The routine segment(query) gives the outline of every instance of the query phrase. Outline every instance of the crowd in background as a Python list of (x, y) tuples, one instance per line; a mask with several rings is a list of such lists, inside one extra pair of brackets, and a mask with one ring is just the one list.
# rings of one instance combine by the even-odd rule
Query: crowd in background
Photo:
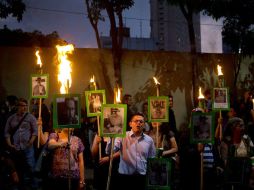
[[(155, 157), (154, 147), (160, 147), (164, 149), (157, 156), (171, 159), (172, 165), (170, 183), (172, 189), (200, 189), (201, 169), (201, 158), (203, 162), (203, 190), (226, 189), (254, 189), (253, 175), (251, 161), (254, 154), (254, 112), (251, 92), (246, 90), (241, 98), (232, 98), (230, 110), (222, 112), (222, 118), (216, 113), (215, 131), (218, 124), (221, 124), (223, 135), (221, 139), (215, 132), (215, 143), (191, 144), (189, 122), (177, 127), (173, 107), (173, 97), (169, 95), (169, 122), (163, 123), (148, 123), (148, 103), (144, 102), (139, 114), (132, 101), (131, 95), (124, 95), (122, 103), (127, 105), (127, 137), (123, 139), (116, 139), (114, 149), (113, 164), (110, 189), (119, 189), (119, 184), (125, 187), (138, 185), (128, 182), (140, 180), (145, 184), (146, 168), (140, 167), (134, 168), (131, 172), (132, 163), (127, 161), (131, 157), (125, 149), (128, 143), (132, 141), (134, 136), (138, 137), (136, 142), (152, 142), (151, 146), (143, 143), (144, 152), (147, 148), (147, 154), (143, 159), (146, 164), (148, 157)], [(93, 185), (85, 189), (106, 190), (111, 149), (110, 148), (111, 139), (99, 137), (96, 117), (87, 117), (85, 109), (81, 111), (81, 128), (75, 129), (53, 129), (52, 106), (48, 107), (42, 100), (41, 119), (38, 119), (39, 107), (39, 99), (34, 99), (29, 103), (25, 99), (14, 96), (7, 96), (1, 106), (0, 127), (0, 189), (54, 189), (58, 188), (67, 189), (71, 183), (71, 189), (81, 189), (85, 187), (85, 168), (92, 168), (94, 172)], [(49, 170), (45, 165), (38, 167), (42, 152), (46, 149), (55, 151), (49, 162), (51, 163)], [(211, 93), (208, 89), (205, 93), (205, 108), (202, 112), (212, 112), (212, 106)], [(22, 155), (16, 156), (14, 150), (22, 150)], [(17, 129), (19, 135), (11, 129), (21, 126), (21, 129)], [(159, 127), (159, 136), (157, 136), (156, 127)], [(27, 114), (29, 105), (31, 113)], [(146, 189), (142, 185), (138, 189)], [(38, 144), (38, 137), (41, 142)], [(200, 110), (194, 109), (195, 112)]]

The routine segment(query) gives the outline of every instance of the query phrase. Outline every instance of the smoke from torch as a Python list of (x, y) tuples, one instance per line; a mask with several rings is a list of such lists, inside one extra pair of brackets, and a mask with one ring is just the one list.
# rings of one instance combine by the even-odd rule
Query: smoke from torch
[(68, 59), (67, 54), (71, 54), (73, 52), (74, 48), (75, 47), (71, 44), (64, 46), (60, 46), (58, 45), (56, 46), (58, 54), (58, 59), (59, 63), (58, 68), (59, 72), (58, 76), (58, 80), (61, 84), (60, 91), (61, 94), (65, 94), (68, 93), (68, 89), (71, 87), (72, 81), (71, 74), (72, 70), (71, 67), (71, 63)]

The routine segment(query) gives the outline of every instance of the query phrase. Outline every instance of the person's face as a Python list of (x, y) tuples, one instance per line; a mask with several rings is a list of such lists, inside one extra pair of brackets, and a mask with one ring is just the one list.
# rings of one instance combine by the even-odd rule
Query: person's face
[(232, 108), (230, 108), (230, 111), (228, 113), (228, 117), (231, 118), (236, 116), (236, 113), (234, 109)]
[(125, 104), (127, 104), (129, 106), (133, 105), (132, 104), (132, 98), (133, 97), (129, 96), (125, 99)]
[(111, 111), (111, 115), (117, 115), (117, 111)]
[(23, 113), (27, 112), (27, 107), (28, 107), (27, 103), (23, 102), (19, 102), (18, 105), (18, 113), (21, 114), (25, 114)]
[(75, 115), (75, 102), (72, 100), (70, 100), (66, 102), (67, 111), (67, 115), (69, 118), (73, 118)]
[(142, 133), (144, 126), (144, 117), (137, 115), (136, 117), (135, 115), (129, 123), (130, 127), (131, 127), (133, 132), (135, 133), (133, 134), (138, 134)]

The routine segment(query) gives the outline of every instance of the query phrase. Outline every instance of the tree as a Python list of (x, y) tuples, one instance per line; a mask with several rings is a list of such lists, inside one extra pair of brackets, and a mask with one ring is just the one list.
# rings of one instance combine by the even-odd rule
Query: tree
[(195, 104), (196, 90), (197, 67), (197, 55), (196, 38), (194, 28), (193, 19), (193, 15), (196, 14), (200, 13), (203, 9), (204, 4), (202, 0), (194, 0), (196, 1), (190, 0), (167, 0), (168, 3), (172, 5), (177, 6), (179, 7), (183, 15), (187, 22), (188, 27), (188, 31), (190, 43), (190, 50), (192, 57), (192, 61), (191, 59), (192, 65), (192, 77), (193, 97), (193, 104)]
[[(110, 32), (112, 44), (112, 53), (114, 69), (114, 74), (116, 86), (120, 86), (122, 85), (121, 74), (121, 62), (122, 54), (123, 32), (123, 18), (122, 14), (125, 9), (128, 9), (134, 5), (134, 1), (132, 0), (90, 0), (88, 4), (86, 0), (86, 5), (91, 5), (92, 5), (88, 11), (88, 13), (95, 13), (96, 16), (90, 16), (89, 19), (92, 18), (92, 26), (98, 23), (95, 21), (98, 21), (100, 17), (99, 17), (101, 9), (102, 10), (106, 10), (110, 23)], [(99, 43), (98, 46), (99, 48)]]
[(28, 32), (24, 32), (20, 29), (15, 30), (11, 30), (4, 26), (4, 28), (0, 30), (0, 45), (3, 46), (22, 46), (29, 47), (33, 46), (44, 47), (55, 47), (55, 45), (60, 44), (66, 44), (66, 42), (60, 38), (57, 32), (55, 31), (50, 34), (45, 35), (43, 34), (39, 31)]
[(26, 7), (22, 0), (1, 0), (0, 3), (0, 18), (6, 18), (10, 15), (17, 18), (18, 21), (20, 21), (22, 20), (22, 16), (26, 8)]
[(254, 0), (230, 0), (226, 1), (214, 0), (210, 0), (209, 5), (210, 6), (206, 6), (205, 11), (206, 14), (216, 19), (224, 18), (223, 25), (222, 33), (225, 44), (229, 46), (232, 52), (236, 54), (237, 59), (234, 64), (234, 82), (233, 86), (236, 88), (237, 81), (239, 73), (241, 66), (242, 59), (248, 56), (252, 56), (254, 48), (254, 32), (253, 28), (254, 20)]
[(102, 8), (99, 2), (97, 1), (90, 0), (86, 0), (86, 6), (89, 20), (91, 24), (93, 29), (95, 32), (97, 44), (99, 49), (101, 48), (101, 43), (99, 34), (98, 23), (100, 20), (103, 21), (105, 20), (104, 17), (103, 18), (101, 14)]

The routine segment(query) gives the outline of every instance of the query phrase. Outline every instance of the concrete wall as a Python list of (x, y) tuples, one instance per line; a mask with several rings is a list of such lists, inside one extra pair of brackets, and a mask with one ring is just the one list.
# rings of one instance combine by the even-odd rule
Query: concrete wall
[[(128, 93), (133, 95), (137, 109), (141, 110), (142, 103), (147, 100), (147, 97), (156, 95), (156, 89), (152, 77), (155, 76), (161, 84), (160, 91), (161, 96), (171, 94), (174, 96), (174, 108), (178, 127), (182, 123), (189, 120), (188, 115), (192, 108), (191, 79), (191, 56), (187, 53), (140, 51), (125, 51), (123, 56), (122, 67), (123, 93)], [(70, 93), (83, 93), (88, 89), (90, 77), (94, 74), (100, 89), (106, 89), (107, 103), (113, 103), (113, 95), (112, 88), (114, 85), (114, 75), (111, 52), (110, 50), (104, 50), (100, 52), (96, 49), (75, 49), (72, 55), (69, 56), (72, 63), (72, 85), (70, 89)], [(35, 48), (12, 48), (0, 47), (0, 97), (2, 101), (6, 95), (16, 95), (20, 97), (30, 98), (30, 75), (37, 72), (36, 65)], [(217, 71), (216, 64), (220, 64), (224, 70), (226, 85), (230, 87), (233, 83), (233, 78), (232, 63), (234, 59), (234, 55), (210, 54), (200, 54), (198, 58), (198, 70), (199, 74), (197, 79), (197, 83), (203, 89), (212, 88), (217, 85), (217, 79), (216, 75)], [(56, 49), (45, 48), (40, 51), (41, 58), (43, 63), (43, 72), (48, 73), (50, 78), (49, 97), (46, 101), (47, 105), (52, 102), (53, 94), (59, 93), (60, 86), (57, 81), (57, 70)], [(100, 55), (103, 55), (103, 63), (99, 61)], [(84, 101), (81, 107), (85, 107)]]

